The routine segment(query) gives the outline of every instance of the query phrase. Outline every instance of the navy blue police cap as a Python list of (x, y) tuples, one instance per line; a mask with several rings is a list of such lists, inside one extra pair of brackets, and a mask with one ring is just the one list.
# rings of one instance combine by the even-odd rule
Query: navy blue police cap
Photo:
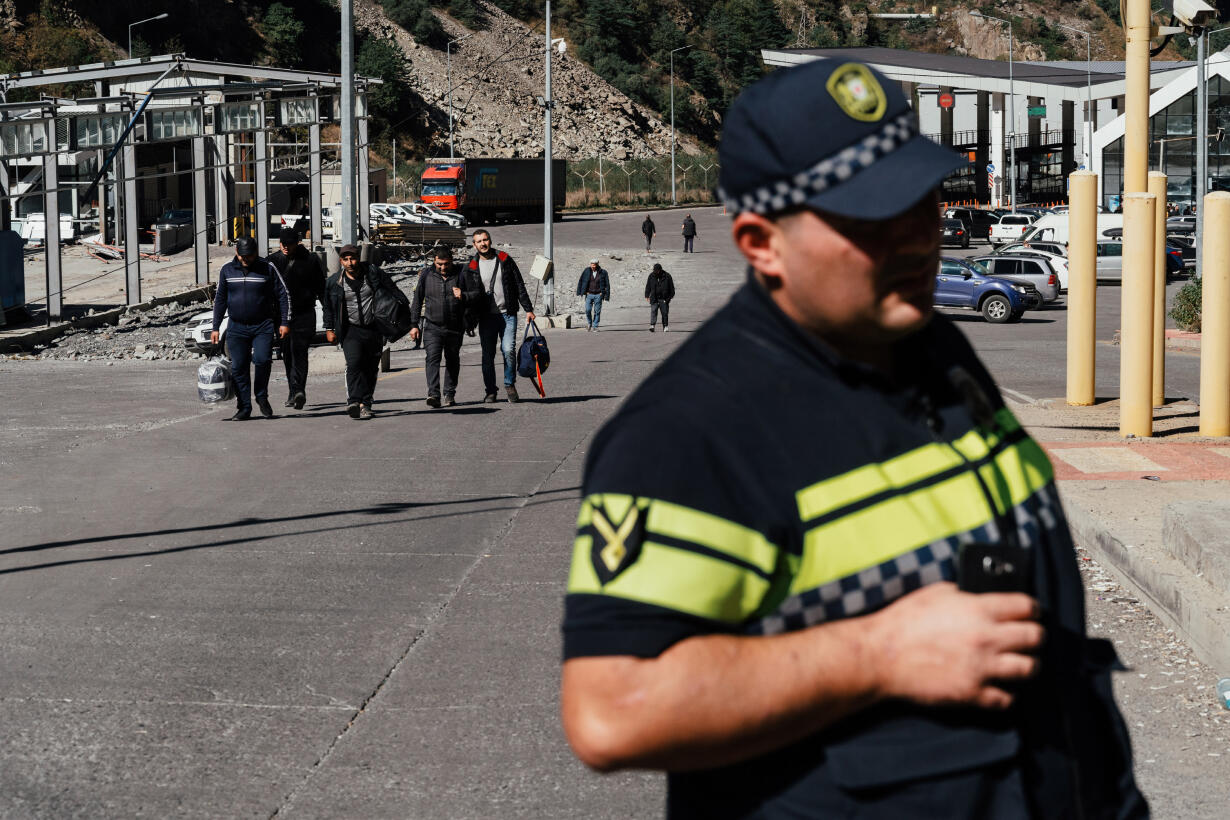
[(965, 158), (919, 134), (916, 116), (897, 84), (861, 63), (824, 59), (773, 73), (743, 91), (728, 111), (719, 148), (720, 172), (718, 194), (730, 213), (753, 212), (767, 216), (801, 206), (843, 216), (873, 220), (892, 218), (908, 210), (952, 172), (968, 163)]

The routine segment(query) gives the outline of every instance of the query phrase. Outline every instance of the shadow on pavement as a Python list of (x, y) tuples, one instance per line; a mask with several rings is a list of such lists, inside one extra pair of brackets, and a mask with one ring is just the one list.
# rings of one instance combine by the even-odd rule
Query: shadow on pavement
[[(609, 395), (580, 395), (578, 396), (549, 396), (545, 398), (536, 399), (538, 403), (558, 404), (584, 402), (586, 401), (618, 398), (617, 396)], [(534, 401), (534, 399), (528, 399), (528, 401)]]

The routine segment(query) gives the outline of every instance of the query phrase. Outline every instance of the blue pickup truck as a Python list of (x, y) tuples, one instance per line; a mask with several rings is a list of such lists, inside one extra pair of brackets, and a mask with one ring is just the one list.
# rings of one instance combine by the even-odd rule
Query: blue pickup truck
[(989, 323), (1002, 323), (1018, 321), (1026, 310), (1041, 304), (1041, 299), (1036, 290), (1029, 284), (997, 278), (990, 275), (986, 268), (974, 261), (950, 257), (942, 257), (933, 301), (936, 306), (962, 308), (979, 311)]

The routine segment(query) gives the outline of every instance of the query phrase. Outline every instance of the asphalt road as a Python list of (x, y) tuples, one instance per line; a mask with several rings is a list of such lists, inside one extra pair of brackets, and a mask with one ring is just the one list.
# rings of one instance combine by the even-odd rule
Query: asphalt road
[[(684, 257), (675, 246), (682, 212), (657, 213), (660, 255), (637, 251), (642, 213), (574, 218), (556, 226), (562, 305), (573, 305), (571, 272), (595, 253), (620, 272), (600, 333), (553, 331), (547, 400), (483, 406), (475, 345), (465, 345), (458, 408), (427, 410), (420, 354), (399, 346), (376, 391), (378, 419), (360, 424), (343, 414), (341, 375), (314, 376), (306, 411), (270, 421), (222, 422), (231, 409), (204, 407), (193, 394), (194, 366), (164, 362), (0, 362), (0, 635), (6, 651), (0, 674), (0, 817), (216, 817), (627, 818), (661, 813), (661, 780), (644, 774), (597, 778), (573, 761), (557, 720), (558, 626), (587, 442), (624, 396), (743, 281), (743, 267), (727, 240), (728, 219), (711, 209), (697, 211), (699, 253)], [(1062, 311), (1011, 326), (961, 322), (1006, 387), (1035, 396), (1062, 395)], [(655, 258), (677, 275), (672, 334), (649, 334), (638, 286)], [(541, 225), (492, 229), (525, 264), (541, 246)]]

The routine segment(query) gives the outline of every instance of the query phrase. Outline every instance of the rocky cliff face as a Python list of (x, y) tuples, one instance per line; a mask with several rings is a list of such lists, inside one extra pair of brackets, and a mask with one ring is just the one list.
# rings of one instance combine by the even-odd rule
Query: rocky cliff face
[[(543, 35), (492, 5), (482, 2), (488, 28), (472, 32), (446, 15), (436, 12), (450, 39), (473, 35), (453, 48), (451, 57), (455, 152), (458, 156), (477, 155), (513, 157), (540, 156), (543, 150), (543, 113), (535, 98), (544, 94)], [(648, 109), (632, 102), (570, 53), (552, 56), (552, 92), (554, 99), (553, 153), (558, 157), (576, 160), (600, 156), (613, 161), (670, 154), (670, 127)], [(356, 25), (376, 35), (395, 39), (411, 62), (406, 80), (425, 101), (442, 112), (445, 124), (448, 116), (448, 68), (445, 52), (419, 45), (410, 34), (389, 20), (379, 5), (369, 0), (359, 0), (355, 7)], [(700, 153), (696, 143), (679, 135), (679, 148), (686, 154)], [(448, 155), (448, 136), (446, 126), (434, 156)]]

